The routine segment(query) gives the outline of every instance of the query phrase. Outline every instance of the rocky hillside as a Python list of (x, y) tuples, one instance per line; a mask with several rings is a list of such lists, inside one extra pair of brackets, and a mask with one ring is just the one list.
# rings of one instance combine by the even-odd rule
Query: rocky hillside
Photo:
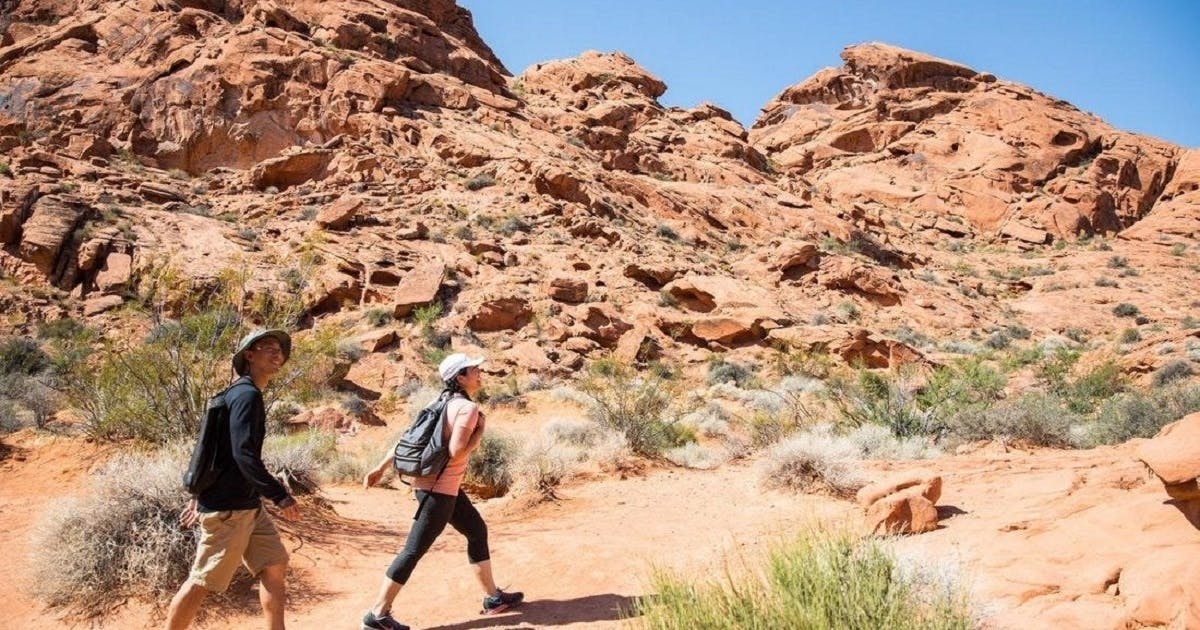
[[(827, 69), (779, 93), (749, 131), (713, 104), (685, 110), (659, 104), (666, 85), (623, 54), (593, 53), (536, 65), (514, 78), (478, 36), (469, 13), (448, 0), (84, 0), (6, 0), (0, 3), (0, 259), (5, 332), (29, 334), (37, 322), (70, 314), (111, 329), (147, 274), (170, 267), (187, 293), (204, 292), (227, 269), (247, 272), (252, 292), (301, 294), (309, 325), (383, 307), (400, 319), (435, 301), (445, 306), (437, 325), (457, 348), (486, 347), (520, 372), (567, 374), (604, 352), (640, 362), (662, 357), (696, 364), (715, 350), (760, 354), (779, 347), (820, 349), (873, 366), (938, 359), (948, 341), (978, 341), (1000, 326), (1018, 326), (1044, 337), (1076, 331), (1117, 344), (1113, 303), (1137, 302), (1147, 332), (1142, 346), (1127, 348), (1125, 368), (1144, 373), (1187, 354), (1200, 329), (1179, 324), (1200, 311), (1194, 295), (1200, 231), (1200, 152), (1118, 130), (1064, 102), (956, 63), (876, 43), (846, 48), (843, 67)], [(424, 341), (388, 330), (367, 344), (397, 350), (378, 363), (408, 365)]]

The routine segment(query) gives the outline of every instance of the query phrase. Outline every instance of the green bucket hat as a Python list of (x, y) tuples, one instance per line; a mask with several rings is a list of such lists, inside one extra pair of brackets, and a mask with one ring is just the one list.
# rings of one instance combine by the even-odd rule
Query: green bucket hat
[(285, 364), (290, 357), (291, 349), (291, 338), (285, 331), (277, 329), (259, 329), (251, 332), (243, 337), (239, 343), (232, 359), (233, 368), (238, 375), (244, 376), (247, 368), (244, 355), (257, 341), (270, 337), (276, 339), (279, 343), (282, 350)]

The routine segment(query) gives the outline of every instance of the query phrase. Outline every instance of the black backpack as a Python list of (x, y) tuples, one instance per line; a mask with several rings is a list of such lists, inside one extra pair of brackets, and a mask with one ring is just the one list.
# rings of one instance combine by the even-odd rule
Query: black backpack
[(227, 435), (229, 430), (229, 409), (224, 398), (228, 391), (248, 377), (242, 377), (208, 400), (204, 415), (201, 420), (198, 437), (187, 468), (183, 476), (183, 484), (186, 490), (195, 497), (213, 485), (221, 473), (218, 463), (218, 453), (222, 435)]
[(453, 394), (445, 389), (438, 398), (420, 410), (410, 426), (402, 435), (395, 448), (393, 463), (395, 470), (399, 475), (415, 477), (424, 477), (437, 473), (439, 477), (450, 459), (449, 446), (444, 436), (444, 428), (446, 417), (446, 408)]

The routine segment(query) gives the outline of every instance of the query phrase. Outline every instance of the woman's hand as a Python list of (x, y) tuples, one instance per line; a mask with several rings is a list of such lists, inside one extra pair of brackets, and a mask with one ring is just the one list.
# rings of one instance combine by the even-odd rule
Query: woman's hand
[(383, 468), (376, 468), (366, 474), (363, 480), (364, 489), (369, 488), (379, 483), (385, 471)]

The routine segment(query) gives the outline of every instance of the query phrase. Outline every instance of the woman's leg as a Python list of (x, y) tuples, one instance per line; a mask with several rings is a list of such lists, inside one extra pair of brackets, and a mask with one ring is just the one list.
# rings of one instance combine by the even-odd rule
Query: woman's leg
[(486, 596), (494, 595), (497, 589), (491, 567), (486, 524), (465, 493), (460, 490), (449, 523), (468, 539), (468, 557), (476, 577)]
[(444, 529), (453, 514), (456, 503), (456, 497), (417, 490), (418, 501), (423, 501), (420, 511), (407, 536), (405, 547), (394, 559), (387, 570), (371, 612), (380, 615), (388, 613), (395, 598), (409, 578), (417, 563)]

